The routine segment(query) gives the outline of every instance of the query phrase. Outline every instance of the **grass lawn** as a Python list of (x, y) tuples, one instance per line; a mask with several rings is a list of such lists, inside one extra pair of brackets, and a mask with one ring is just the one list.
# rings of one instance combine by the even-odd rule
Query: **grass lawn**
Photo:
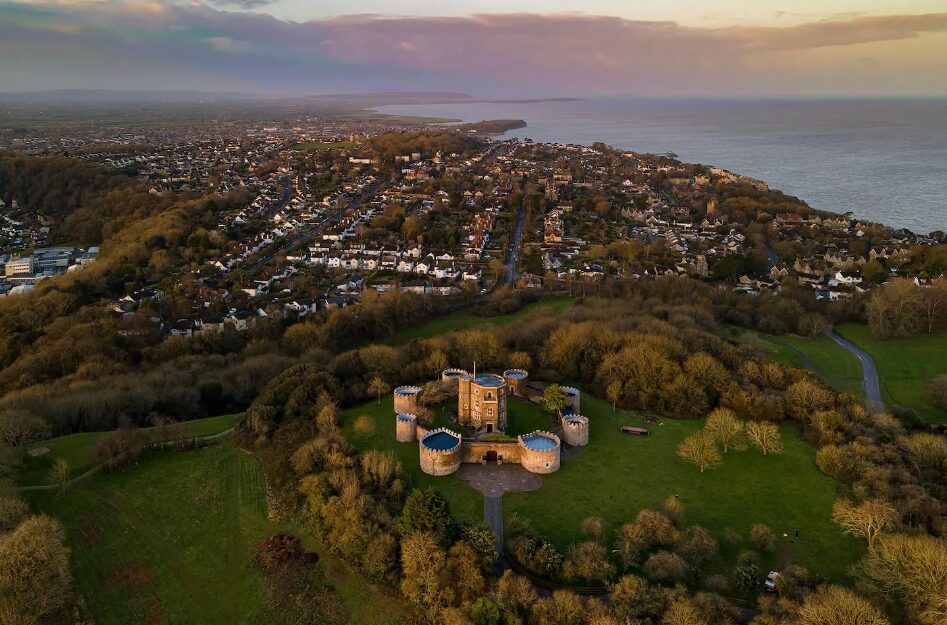
[[(257, 458), (225, 442), (190, 452), (157, 454), (123, 472), (97, 476), (74, 486), (62, 498), (48, 492), (30, 494), (34, 510), (60, 518), (66, 527), (76, 585), (96, 621), (102, 625), (193, 623), (231, 625), (257, 621), (266, 598), (262, 576), (250, 559), (258, 541), (278, 531), (306, 536), (296, 528), (272, 523), (266, 519), (264, 474)], [(378, 625), (401, 622), (404, 611), (393, 590), (372, 586), (307, 536), (308, 547), (323, 556), (318, 569), (325, 583), (334, 587), (352, 622)]]
[(843, 324), (835, 329), (838, 333), (872, 355), (879, 373), (884, 401), (892, 406), (900, 405), (916, 409), (922, 418), (929, 421), (947, 421), (947, 413), (934, 405), (926, 384), (927, 380), (939, 374), (947, 373), (947, 329), (930, 335), (922, 334), (911, 338), (880, 340), (873, 337), (867, 326), (862, 324)]
[[(49, 483), (47, 475), (55, 459), (64, 458), (69, 464), (73, 476), (81, 475), (96, 465), (91, 456), (97, 441), (109, 432), (85, 432), (54, 438), (34, 445), (30, 448), (47, 447), (50, 452), (37, 458), (26, 457), (24, 466), (17, 474), (18, 485), (36, 485)], [(234, 426), (242, 414), (237, 413), (190, 421), (188, 425), (192, 436), (207, 436), (222, 432)], [(154, 436), (153, 428), (146, 429)]]
[[(436, 477), (425, 474), (420, 468), (418, 443), (398, 443), (395, 437), (395, 417), (392, 397), (390, 394), (379, 402), (371, 402), (351, 408), (341, 415), (341, 425), (345, 438), (360, 450), (376, 449), (393, 451), (401, 463), (405, 473), (415, 488), (425, 488), (433, 486), (443, 493), (450, 503), (452, 513), (456, 516), (481, 519), (483, 515), (482, 495), (471, 487), (464, 481), (453, 475)], [(355, 434), (353, 426), (354, 420), (361, 415), (367, 415), (375, 421), (375, 434), (366, 440)], [(447, 422), (436, 418), (435, 425), (447, 425)]]
[(826, 336), (813, 339), (791, 334), (775, 336), (745, 330), (737, 337), (738, 341), (760, 347), (776, 361), (798, 368), (808, 368), (802, 357), (791, 348), (798, 350), (806, 356), (826, 383), (839, 392), (849, 393), (861, 398), (864, 394), (861, 384), (862, 372), (860, 364), (856, 357)]
[(416, 338), (427, 338), (453, 331), (504, 325), (518, 321), (541, 310), (549, 310), (560, 311), (572, 304), (573, 299), (566, 297), (552, 297), (525, 305), (511, 314), (491, 317), (478, 316), (468, 310), (464, 310), (437, 317), (416, 327), (393, 334), (380, 342), (384, 344), (393, 346), (402, 345)]
[[(584, 393), (581, 406), (591, 422), (590, 443), (577, 458), (565, 459), (558, 473), (543, 476), (543, 486), (535, 492), (507, 494), (504, 498), (504, 516), (516, 513), (530, 520), (536, 529), (563, 549), (580, 538), (579, 525), (586, 516), (601, 516), (611, 531), (634, 518), (642, 508), (659, 509), (665, 497), (677, 494), (685, 508), (685, 523), (705, 526), (721, 544), (721, 566), (732, 567), (739, 548), (728, 547), (721, 539), (725, 528), (730, 527), (746, 538), (753, 523), (767, 524), (779, 535), (800, 530), (799, 540), (780, 539), (779, 553), (829, 578), (842, 580), (859, 553), (854, 540), (843, 535), (830, 518), (838, 484), (818, 471), (814, 462), (815, 450), (790, 427), (783, 428), (785, 452), (778, 456), (764, 456), (754, 450), (727, 453), (721, 466), (703, 473), (677, 456), (676, 447), (685, 436), (702, 427), (702, 421), (681, 421), (662, 419), (648, 426), (654, 434), (647, 438), (620, 434), (620, 424), (646, 425), (640, 417), (612, 411), (610, 405)], [(766, 565), (777, 564), (775, 556)]]

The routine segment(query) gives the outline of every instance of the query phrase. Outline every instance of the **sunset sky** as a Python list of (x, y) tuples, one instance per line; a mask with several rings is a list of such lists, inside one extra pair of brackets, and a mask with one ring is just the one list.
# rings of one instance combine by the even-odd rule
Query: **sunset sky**
[(630, 94), (646, 96), (825, 97), (852, 96), (947, 96), (947, 14), (944, 0), (797, 0), (791, 3), (768, 0), (681, 0), (672, 4), (629, 0), (460, 1), (298, 0), (220, 0), (211, 3), (188, 0), (0, 0), (0, 92), (69, 88), (240, 91), (274, 95), (387, 90), (451, 90), (482, 96), (532, 96)]

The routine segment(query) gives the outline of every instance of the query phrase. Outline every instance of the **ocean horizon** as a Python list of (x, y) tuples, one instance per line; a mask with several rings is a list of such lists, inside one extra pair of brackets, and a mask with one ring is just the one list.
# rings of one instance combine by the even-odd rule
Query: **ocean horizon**
[(381, 113), (449, 118), (473, 121), (488, 119), (524, 119), (528, 126), (502, 135), (539, 141), (587, 144), (602, 142), (621, 149), (654, 153), (672, 153), (685, 162), (717, 166), (766, 181), (770, 186), (800, 198), (816, 209), (846, 214), (923, 234), (947, 227), (947, 99), (930, 98), (814, 99), (800, 98), (756, 99), (661, 98), (614, 97), (530, 102), (488, 102), (382, 106), (375, 109)]

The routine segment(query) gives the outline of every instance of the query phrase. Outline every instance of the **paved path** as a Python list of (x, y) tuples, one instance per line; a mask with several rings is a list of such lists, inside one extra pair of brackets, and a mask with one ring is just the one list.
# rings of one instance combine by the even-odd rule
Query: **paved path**
[(879, 378), (875, 362), (872, 356), (857, 346), (833, 331), (828, 331), (826, 335), (838, 344), (856, 356), (861, 364), (863, 374), (862, 383), (868, 409), (874, 412), (885, 412), (885, 406), (882, 399)]
[[(14, 490), (18, 492), (55, 490), (61, 487), (57, 484), (46, 484), (40, 485), (17, 486)], [(231, 428), (215, 434), (194, 438), (189, 440), (197, 442), (213, 442), (222, 439), (232, 433), (235, 428)], [(101, 465), (97, 465), (82, 474), (73, 478), (66, 482), (66, 487), (69, 487), (97, 473), (101, 470)], [(177, 441), (166, 441), (162, 445), (154, 444), (153, 447), (159, 446), (164, 447), (176, 445)]]
[(542, 484), (542, 478), (514, 464), (499, 465), (493, 464), (464, 464), (456, 475), (467, 482), (474, 488), (484, 494), (484, 521), (490, 528), (496, 537), (499, 555), (495, 570), (500, 574), (505, 567), (505, 562), (502, 556), (503, 548), (503, 526), (502, 497), (504, 493), (530, 491), (540, 488)]

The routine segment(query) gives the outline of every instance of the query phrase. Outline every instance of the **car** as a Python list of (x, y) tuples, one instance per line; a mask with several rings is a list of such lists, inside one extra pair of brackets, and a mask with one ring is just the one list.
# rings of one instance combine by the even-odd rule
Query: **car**
[(774, 593), (778, 591), (778, 583), (781, 578), (781, 574), (776, 571), (770, 571), (766, 578), (765, 585), (765, 591)]

